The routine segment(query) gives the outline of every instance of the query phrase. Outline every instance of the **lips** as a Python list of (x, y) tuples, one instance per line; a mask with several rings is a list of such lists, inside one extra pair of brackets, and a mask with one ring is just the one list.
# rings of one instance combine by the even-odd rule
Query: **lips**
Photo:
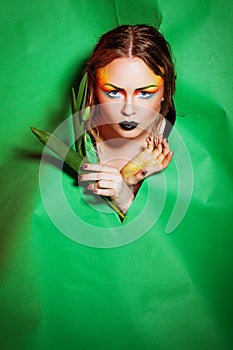
[(119, 122), (120, 127), (124, 130), (129, 131), (135, 129), (138, 125), (139, 124), (133, 121), (130, 122), (124, 121), (120, 123)]

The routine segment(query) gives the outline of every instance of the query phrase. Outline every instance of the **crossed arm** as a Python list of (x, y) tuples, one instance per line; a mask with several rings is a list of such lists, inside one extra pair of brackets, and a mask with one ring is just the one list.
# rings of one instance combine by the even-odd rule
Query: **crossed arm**
[(164, 169), (168, 166), (172, 158), (173, 154), (166, 139), (160, 136), (153, 139), (150, 137), (147, 138), (147, 147), (124, 166), (120, 171), (115, 167), (98, 164), (93, 164), (87, 163), (82, 166), (83, 170), (88, 172), (79, 177), (80, 181), (92, 182), (87, 187), (87, 189), (98, 195), (110, 197), (113, 203), (125, 214), (133, 201), (135, 194), (135, 188), (138, 183), (147, 177)]

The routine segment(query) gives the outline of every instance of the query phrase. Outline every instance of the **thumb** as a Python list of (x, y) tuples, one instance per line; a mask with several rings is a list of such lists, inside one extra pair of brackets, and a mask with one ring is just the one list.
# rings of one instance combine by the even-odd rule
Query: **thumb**
[(135, 175), (135, 177), (137, 180), (141, 180), (145, 178), (148, 173), (149, 172), (145, 169), (143, 169), (139, 170)]

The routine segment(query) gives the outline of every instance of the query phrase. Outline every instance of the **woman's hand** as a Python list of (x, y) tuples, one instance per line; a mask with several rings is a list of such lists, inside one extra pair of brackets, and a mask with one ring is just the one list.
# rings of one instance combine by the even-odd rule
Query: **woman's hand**
[(170, 148), (166, 138), (163, 138), (161, 134), (159, 137), (152, 138), (151, 136), (146, 139), (147, 143), (147, 147), (130, 161), (122, 168), (121, 173), (123, 178), (128, 185), (135, 185), (146, 177), (152, 174), (160, 171), (166, 168), (169, 164), (172, 158), (173, 154), (170, 150)]
[(118, 169), (114, 167), (97, 164), (93, 164), (87, 163), (82, 166), (82, 169), (89, 172), (80, 176), (78, 180), (83, 181), (91, 182), (87, 187), (87, 189), (98, 195), (110, 197), (113, 203), (125, 214), (132, 202), (134, 198), (133, 190), (126, 183), (123, 179), (121, 174)]

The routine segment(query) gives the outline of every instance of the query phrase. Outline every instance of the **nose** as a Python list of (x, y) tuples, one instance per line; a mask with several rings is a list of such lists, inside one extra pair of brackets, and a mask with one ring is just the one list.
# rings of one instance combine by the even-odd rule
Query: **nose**
[(130, 101), (125, 101), (122, 108), (122, 111), (121, 111), (124, 116), (129, 116), (134, 115), (136, 111), (135, 109), (135, 105)]

